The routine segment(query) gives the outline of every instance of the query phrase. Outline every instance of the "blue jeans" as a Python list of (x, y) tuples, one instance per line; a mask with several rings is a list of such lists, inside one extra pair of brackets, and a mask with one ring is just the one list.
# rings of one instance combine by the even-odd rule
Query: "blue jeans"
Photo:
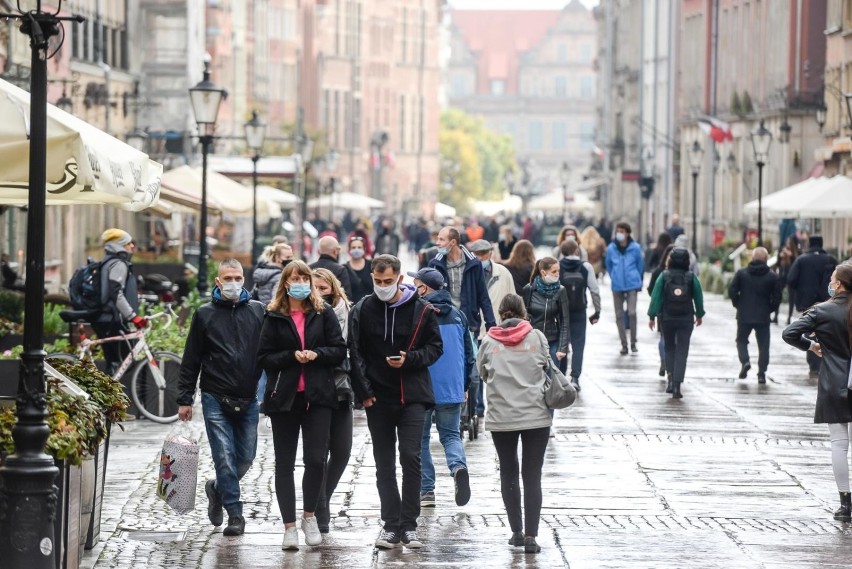
[(201, 392), (201, 400), (206, 430), (216, 474), (215, 487), (229, 516), (242, 516), (239, 482), (249, 469), (255, 457), (257, 446), (257, 429), (259, 418), (258, 404), (256, 398), (241, 415), (232, 415), (225, 412), (216, 398), (209, 393)]
[(257, 399), (259, 403), (262, 403), (265, 395), (266, 386), (267, 382), (267, 375), (266, 370), (262, 370), (258, 385), (257, 392)]
[(571, 359), (571, 377), (578, 380), (581, 374), (585, 347), (587, 323), (585, 310), (570, 313), (569, 321), (570, 339), (570, 344), (572, 352)]
[(421, 493), (434, 492), (435, 486), (435, 469), (430, 451), (430, 439), (433, 413), (435, 418), (440, 441), (444, 449), (446, 459), (451, 475), (461, 468), (466, 468), (466, 458), (460, 434), (461, 403), (453, 403), (449, 404), (438, 404), (434, 408), (425, 412), (421, 450)]

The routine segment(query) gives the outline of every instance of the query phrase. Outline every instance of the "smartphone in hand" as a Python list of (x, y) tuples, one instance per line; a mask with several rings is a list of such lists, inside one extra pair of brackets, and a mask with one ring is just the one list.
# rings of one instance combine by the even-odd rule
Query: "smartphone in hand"
[(388, 356), (387, 359), (391, 361), (401, 361), (403, 357), (399, 356)]

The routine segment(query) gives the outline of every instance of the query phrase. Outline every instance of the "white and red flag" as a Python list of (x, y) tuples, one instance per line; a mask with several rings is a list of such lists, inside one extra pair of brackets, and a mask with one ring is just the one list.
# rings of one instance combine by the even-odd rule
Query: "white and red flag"
[(720, 143), (733, 140), (733, 137), (730, 125), (716, 118), (708, 116), (705, 116), (697, 120), (699, 127), (713, 140), (718, 143)]

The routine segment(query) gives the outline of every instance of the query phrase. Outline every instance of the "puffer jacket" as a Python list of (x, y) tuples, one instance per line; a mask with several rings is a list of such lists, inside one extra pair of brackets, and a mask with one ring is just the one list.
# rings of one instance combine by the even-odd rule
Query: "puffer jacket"
[(782, 336), (785, 342), (804, 351), (810, 348), (811, 343), (807, 336), (814, 332), (816, 336), (814, 340), (819, 343), (823, 354), (819, 375), (814, 423), (845, 423), (852, 422), (852, 413), (849, 406), (849, 384), (850, 361), (849, 328), (849, 304), (852, 300), (850, 292), (843, 291), (830, 300), (816, 305), (785, 329)]
[(766, 262), (762, 261), (751, 261), (747, 267), (738, 271), (730, 283), (728, 291), (732, 304), (737, 310), (737, 318), (740, 323), (765, 325), (770, 323), (772, 313), (778, 310), (781, 299), (781, 289), (778, 276), (770, 270)]
[(252, 278), (254, 284), (253, 297), (265, 305), (270, 303), (283, 271), (283, 267), (279, 265), (270, 263), (268, 264), (261, 264), (254, 270)]
[(566, 289), (562, 285), (557, 293), (550, 299), (537, 291), (534, 284), (529, 284), (524, 287), (522, 296), (524, 300), (531, 325), (537, 330), (541, 331), (549, 343), (558, 342), (558, 351), (568, 353), (570, 337), (570, 307)]
[(611, 279), (611, 288), (613, 292), (619, 292), (638, 291), (642, 289), (644, 269), (643, 253), (638, 243), (629, 239), (624, 249), (620, 248), (615, 240), (611, 242), (607, 249), (606, 258), (606, 267)]
[(489, 431), (511, 431), (550, 427), (552, 423), (552, 418), (544, 400), (546, 372), (549, 367), (549, 352), (546, 339), (542, 333), (532, 328), (529, 322), (517, 319), (510, 319), (490, 329), (482, 343), (477, 358), (477, 367), (482, 381), (488, 385), (485, 392), (487, 401), (485, 427)]

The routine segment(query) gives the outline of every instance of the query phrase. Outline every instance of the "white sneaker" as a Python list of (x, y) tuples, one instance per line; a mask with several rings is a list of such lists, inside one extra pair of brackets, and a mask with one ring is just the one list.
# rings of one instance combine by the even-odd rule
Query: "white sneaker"
[(283, 537), (282, 550), (298, 550), (299, 548), (298, 532), (296, 527), (292, 527), (290, 528), (285, 528), (284, 536)]
[(318, 523), (315, 516), (312, 516), (307, 518), (303, 517), (301, 520), (301, 528), (305, 537), (305, 543), (310, 546), (319, 546), (322, 542), (322, 536), (319, 530)]

